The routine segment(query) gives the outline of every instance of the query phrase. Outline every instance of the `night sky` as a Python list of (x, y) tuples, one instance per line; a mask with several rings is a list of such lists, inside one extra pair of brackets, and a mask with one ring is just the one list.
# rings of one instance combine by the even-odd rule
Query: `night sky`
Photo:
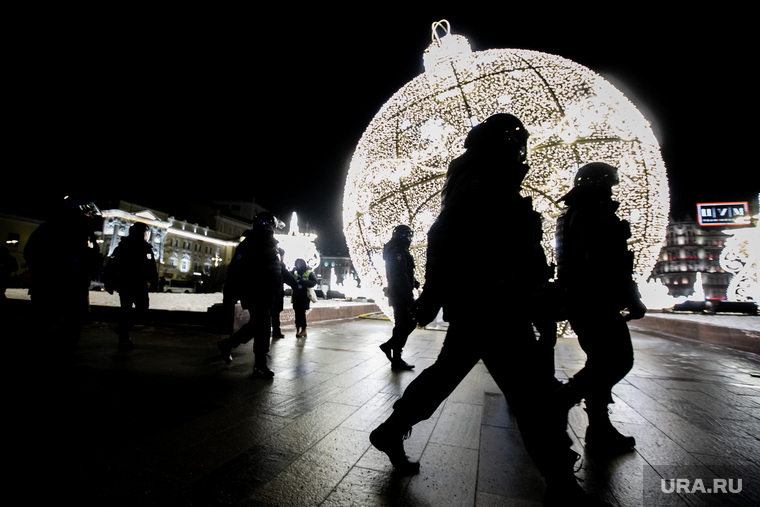
[(554, 9), (546, 4), (516, 9), (489, 1), (487, 11), (478, 10), (479, 2), (466, 2), (467, 8), (434, 8), (420, 14), (395, 12), (390, 2), (362, 8), (362, 14), (335, 8), (218, 10), (43, 12), (20, 17), (5, 76), (12, 91), (6, 95), (11, 130), (2, 186), (4, 212), (47, 203), (63, 192), (78, 192), (96, 201), (121, 199), (166, 209), (191, 202), (228, 198), (253, 199), (287, 219), (294, 210), (334, 248), (342, 248), (341, 213), (343, 186), (351, 154), (363, 131), (384, 101), (423, 70), (422, 53), (431, 41), (431, 23), (447, 18), (453, 33), (467, 36), (474, 51), (498, 48), (532, 49), (564, 56), (598, 72), (623, 91), (653, 125), (668, 170), (673, 214), (694, 213), (696, 202), (750, 201), (751, 211), (757, 213), (758, 176), (746, 119), (757, 115), (749, 51), (755, 48), (747, 14), (674, 11), (664, 3), (593, 7)]

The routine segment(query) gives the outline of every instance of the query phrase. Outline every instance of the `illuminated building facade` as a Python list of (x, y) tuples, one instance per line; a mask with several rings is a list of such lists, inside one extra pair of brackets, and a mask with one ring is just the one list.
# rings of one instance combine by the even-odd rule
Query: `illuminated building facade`
[(675, 297), (684, 296), (689, 297), (694, 293), (697, 280), (697, 273), (701, 273), (702, 287), (707, 300), (726, 300), (726, 292), (733, 275), (725, 271), (721, 265), (720, 258), (728, 237), (722, 228), (702, 227), (693, 218), (687, 217), (679, 220), (672, 218), (667, 228), (667, 232), (658, 261), (650, 278), (659, 281), (668, 289), (668, 295)]
[[(111, 256), (123, 237), (129, 234), (130, 227), (137, 222), (146, 223), (149, 229), (149, 240), (158, 263), (159, 276), (166, 280), (165, 291), (184, 292), (188, 289), (217, 291), (221, 288), (226, 272), (223, 268), (229, 263), (246, 230), (250, 229), (253, 216), (264, 209), (255, 203), (241, 202), (216, 203), (222, 208), (242, 213), (242, 218), (223, 213), (215, 208), (209, 208), (197, 214), (205, 225), (175, 218), (167, 213), (124, 201), (105, 204), (101, 210), (103, 218), (103, 228), (98, 240), (99, 249), (106, 259)], [(295, 212), (288, 228), (274, 235), (286, 253), (285, 258), (288, 268), (292, 269), (295, 258), (304, 258), (320, 280), (320, 288), (326, 296), (330, 290), (349, 293), (348, 297), (355, 297), (359, 279), (348, 256), (322, 257), (315, 244), (317, 234), (300, 229)], [(22, 277), (25, 267), (23, 251), (30, 236), (43, 221), (29, 218), (0, 214), (0, 237), (6, 238), (5, 246), (18, 262), (19, 270), (12, 277), (11, 286), (16, 287), (25, 286)]]
[(175, 280), (197, 282), (211, 275), (214, 268), (229, 263), (244, 230), (250, 227), (250, 223), (217, 214), (214, 226), (204, 226), (177, 219), (164, 213), (140, 207), (130, 203), (119, 202), (117, 208), (101, 210), (104, 222), (100, 248), (104, 256), (109, 257), (135, 222), (143, 222), (149, 226), (149, 236), (148, 240), (153, 248), (155, 257), (158, 261), (159, 275), (169, 281)]

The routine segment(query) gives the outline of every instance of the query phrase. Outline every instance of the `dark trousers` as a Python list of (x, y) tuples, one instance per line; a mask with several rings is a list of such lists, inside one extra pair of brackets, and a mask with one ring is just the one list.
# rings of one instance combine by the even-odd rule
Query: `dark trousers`
[(416, 322), (413, 320), (409, 311), (409, 306), (405, 304), (401, 305), (392, 305), (394, 317), (394, 325), (391, 337), (388, 342), (394, 351), (401, 351), (406, 344), (409, 336), (416, 327)]
[(56, 359), (69, 355), (74, 352), (89, 311), (89, 296), (87, 290), (62, 292), (38, 290), (31, 295), (34, 323), (31, 331), (35, 341), (47, 358)]
[(247, 343), (253, 338), (253, 349), (256, 364), (266, 364), (266, 356), (270, 349), (271, 323), (271, 318), (270, 309), (265, 307), (252, 307), (248, 309), (250, 317), (247, 323), (243, 325), (227, 339), (232, 348), (236, 347), (241, 344)]
[(555, 349), (557, 338), (557, 324), (553, 320), (535, 319), (533, 325), (538, 333), (538, 350), (541, 366), (548, 375), (555, 376)]
[(280, 316), (281, 310), (273, 310), (271, 314), (271, 328), (273, 334), (281, 334), (281, 327)]
[(293, 303), (295, 325), (297, 329), (304, 329), (307, 327), (306, 312), (309, 308), (306, 304), (295, 301)]
[(120, 303), (120, 321), (116, 331), (119, 336), (128, 336), (136, 321), (145, 317), (149, 307), (149, 296), (147, 291), (119, 291)]
[(586, 401), (586, 405), (605, 406), (613, 401), (611, 394), (612, 388), (632, 369), (634, 357), (630, 333), (626, 323), (618, 310), (611, 309), (592, 313), (585, 313), (577, 315), (570, 319), (570, 323), (578, 338), (579, 344), (587, 356), (586, 364), (572, 379), (572, 384)]
[(409, 427), (432, 416), (436, 409), (454, 390), (481, 358), (505, 397), (517, 420), (525, 446), (543, 475), (548, 478), (565, 474), (575, 460), (575, 455), (570, 449), (571, 442), (567, 432), (567, 413), (556, 409), (550, 399), (555, 379), (539, 367), (538, 346), (530, 320), (509, 323), (507, 334), (496, 336), (492, 325), (460, 321), (451, 322), (441, 351), (435, 363), (419, 374), (409, 385), (400, 399), (395, 403), (392, 417), (398, 426)]

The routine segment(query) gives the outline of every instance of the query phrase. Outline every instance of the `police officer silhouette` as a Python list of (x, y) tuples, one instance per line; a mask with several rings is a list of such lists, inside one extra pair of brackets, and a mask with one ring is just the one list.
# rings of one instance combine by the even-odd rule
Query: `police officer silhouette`
[(635, 444), (634, 437), (621, 435), (612, 425), (609, 418), (608, 405), (613, 402), (611, 390), (630, 370), (633, 364), (633, 348), (626, 320), (644, 317), (646, 310), (633, 277), (633, 254), (628, 248), (627, 241), (631, 236), (629, 223), (617, 217), (618, 202), (612, 200), (612, 188), (619, 183), (618, 170), (609, 164), (594, 162), (582, 166), (575, 176), (573, 189), (560, 199), (567, 205), (558, 218), (556, 235), (557, 245), (557, 283), (566, 293), (566, 309), (569, 321), (587, 358), (585, 365), (561, 390), (561, 395), (569, 406), (584, 398), (589, 422), (585, 440), (587, 449), (612, 454), (630, 450)]
[(232, 363), (232, 349), (253, 339), (254, 365), (253, 376), (270, 380), (275, 374), (268, 366), (267, 355), (270, 348), (271, 324), (271, 315), (283, 281), (293, 287), (294, 281), (281, 261), (273, 230), (284, 225), (270, 212), (261, 212), (254, 217), (252, 228), (244, 233), (245, 239), (237, 248), (230, 264), (223, 292), (223, 301), (226, 306), (233, 306), (240, 300), (242, 308), (248, 310), (250, 317), (248, 321), (229, 337), (218, 342), (218, 347), (225, 362)]
[(391, 368), (395, 370), (410, 370), (415, 367), (402, 359), (402, 352), (410, 334), (416, 328), (416, 323), (409, 312), (414, 301), (414, 290), (420, 286), (414, 275), (415, 261), (409, 250), (413, 235), (411, 227), (402, 224), (395, 227), (390, 241), (384, 245), (383, 256), (385, 262), (388, 285), (386, 289), (386, 294), (393, 310), (394, 322), (391, 338), (379, 346), (391, 362)]

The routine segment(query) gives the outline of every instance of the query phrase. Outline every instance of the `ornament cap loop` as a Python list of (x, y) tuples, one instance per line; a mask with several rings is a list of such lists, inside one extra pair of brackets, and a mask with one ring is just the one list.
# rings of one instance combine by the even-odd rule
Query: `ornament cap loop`
[[(445, 19), (432, 24), (432, 42), (425, 51), (423, 56), (423, 60), (426, 71), (431, 71), (435, 73), (447, 72), (446, 64), (456, 58), (473, 53), (467, 39), (460, 35), (452, 35), (449, 22)], [(445, 30), (443, 36), (439, 36), (438, 28)]]
[(439, 27), (445, 31), (444, 36), (450, 35), (451, 31), (450, 28), (450, 24), (447, 20), (443, 19), (432, 24), (432, 30), (431, 41), (440, 43), (440, 37), (438, 33)]

